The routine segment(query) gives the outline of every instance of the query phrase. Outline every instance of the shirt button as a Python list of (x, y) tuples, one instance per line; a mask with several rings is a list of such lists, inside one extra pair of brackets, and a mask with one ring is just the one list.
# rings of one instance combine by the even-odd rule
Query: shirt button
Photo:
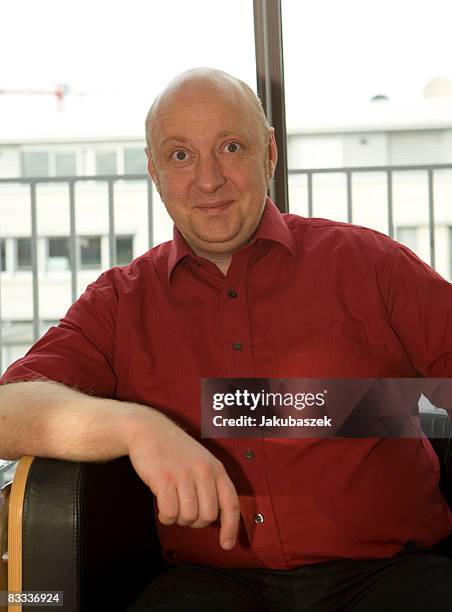
[(254, 457), (254, 451), (251, 449), (247, 449), (244, 454), (244, 455), (246, 459), (253, 459)]
[(264, 516), (260, 513), (258, 513), (254, 515), (254, 521), (256, 524), (260, 524), (264, 522)]
[(237, 293), (235, 290), (231, 289), (228, 292), (228, 296), (231, 298), (236, 298), (238, 294)]
[(232, 346), (233, 349), (238, 351), (242, 349), (242, 343), (236, 342), (237, 343), (233, 343)]

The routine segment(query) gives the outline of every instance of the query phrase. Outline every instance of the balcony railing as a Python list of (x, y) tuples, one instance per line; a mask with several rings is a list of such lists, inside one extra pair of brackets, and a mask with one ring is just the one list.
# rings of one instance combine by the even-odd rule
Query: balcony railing
[[(430, 265), (435, 269), (435, 218), (434, 185), (435, 171), (452, 170), (452, 164), (437, 164), (433, 165), (369, 166), (338, 168), (296, 169), (289, 170), (289, 175), (304, 175), (307, 179), (307, 196), (308, 216), (314, 216), (314, 200), (313, 179), (314, 175), (329, 174), (343, 174), (346, 178), (347, 218), (347, 222), (353, 223), (353, 200), (352, 193), (353, 177), (359, 174), (368, 173), (384, 173), (386, 177), (387, 198), (386, 207), (388, 234), (392, 239), (394, 235), (394, 212), (393, 181), (394, 173), (419, 171), (425, 173), (428, 186), (428, 221), (430, 248)], [(452, 199), (451, 201), (451, 222), (452, 220)]]
[[(71, 295), (73, 302), (78, 298), (77, 282), (78, 276), (77, 258), (76, 187), (78, 183), (94, 182), (107, 187), (108, 217), (109, 267), (116, 265), (115, 189), (115, 184), (122, 182), (143, 182), (146, 186), (146, 192), (148, 249), (153, 245), (153, 187), (152, 183), (147, 175), (129, 174), (131, 175), (109, 175), (30, 178), (0, 178), (0, 187), (7, 185), (20, 185), (29, 187), (31, 256), (32, 295), (32, 341), (35, 342), (41, 334), (39, 304), (38, 259), (38, 253), (37, 249), (38, 239), (37, 190), (38, 185), (47, 185), (52, 184), (66, 186), (69, 202), (69, 251)], [(3, 322), (1, 310), (1, 292), (2, 278), (0, 273), (0, 373), (2, 369), (2, 332)], [(5, 233), (1, 229), (6, 227), (7, 220), (2, 219), (2, 212), (0, 207), (0, 238), (5, 238)]]
[[(70, 289), (72, 301), (76, 300), (78, 296), (77, 238), (76, 197), (76, 185), (88, 182), (106, 186), (108, 207), (108, 242), (109, 248), (108, 259), (109, 267), (116, 265), (115, 185), (121, 182), (125, 184), (138, 181), (142, 182), (146, 213), (146, 220), (141, 220), (146, 226), (141, 229), (147, 232), (148, 249), (154, 242), (153, 209), (154, 199), (153, 186), (147, 175), (114, 175), (110, 176), (76, 176), (48, 178), (0, 178), (0, 190), (7, 185), (20, 185), (29, 187), (29, 197), (31, 253), (31, 286), (32, 314), (30, 321), (32, 332), (30, 340), (36, 341), (42, 332), (40, 324), (38, 258), (38, 222), (37, 187), (46, 184), (59, 184), (67, 189), (69, 209), (69, 234)], [(393, 238), (396, 225), (394, 219), (395, 208), (394, 187), (394, 177), (396, 173), (421, 173), (425, 178), (427, 189), (427, 219), (429, 242), (429, 262), (434, 268), (436, 263), (435, 250), (435, 184), (437, 173), (444, 171), (452, 171), (452, 164), (438, 164), (440, 165), (330, 168), (304, 169), (293, 169), (289, 171), (289, 185), (299, 177), (304, 177), (305, 182), (303, 187), (292, 185), (293, 189), (301, 189), (305, 200), (305, 215), (314, 216), (317, 206), (315, 182), (322, 177), (340, 175), (345, 181), (346, 220), (354, 223), (354, 187), (356, 179), (372, 173), (383, 173), (384, 177), (386, 197), (385, 211), (387, 233)], [(8, 220), (3, 219), (0, 198), (0, 239), (11, 233), (1, 229), (7, 227)], [(3, 324), (0, 299), (0, 371), (2, 371), (2, 330)], [(450, 226), (452, 226), (452, 197), (450, 199)], [(0, 273), (0, 298), (1, 298), (2, 275)]]

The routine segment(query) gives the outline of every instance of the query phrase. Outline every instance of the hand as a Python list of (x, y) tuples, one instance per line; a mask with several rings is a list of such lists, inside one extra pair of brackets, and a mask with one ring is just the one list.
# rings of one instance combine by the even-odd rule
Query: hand
[(128, 444), (130, 460), (140, 478), (148, 485), (156, 497), (158, 509), (158, 520), (165, 525), (175, 524), (197, 528), (205, 527), (220, 517), (220, 546), (227, 551), (236, 544), (240, 515), (239, 500), (234, 486), (221, 462), (199, 443), (164, 415), (152, 410), (147, 410), (148, 418), (142, 418)]

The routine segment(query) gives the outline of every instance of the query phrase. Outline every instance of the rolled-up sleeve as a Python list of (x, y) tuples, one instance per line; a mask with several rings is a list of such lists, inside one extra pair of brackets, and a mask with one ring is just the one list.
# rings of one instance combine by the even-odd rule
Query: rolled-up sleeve
[(59, 382), (87, 393), (108, 397), (114, 397), (116, 385), (116, 377), (114, 369), (114, 357), (116, 318), (118, 300), (113, 283), (108, 272), (101, 275), (98, 280), (88, 286), (85, 292), (70, 308), (58, 325), (50, 328), (44, 336), (33, 345), (26, 355), (10, 365), (0, 380), (1, 385), (7, 382), (46, 379)]
[(452, 285), (405, 247), (397, 244), (389, 269), (382, 284), (382, 290), (388, 313), (390, 322), (413, 365), (422, 377), (427, 379), (423, 385), (423, 392), (433, 404), (447, 410), (452, 417)]

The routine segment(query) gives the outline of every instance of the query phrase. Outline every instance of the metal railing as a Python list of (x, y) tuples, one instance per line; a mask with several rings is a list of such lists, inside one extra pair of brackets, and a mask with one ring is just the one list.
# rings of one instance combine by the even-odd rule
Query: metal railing
[[(144, 174), (127, 175), (80, 176), (33, 178), (0, 178), (0, 185), (9, 184), (28, 185), (30, 190), (31, 234), (31, 258), (33, 314), (32, 318), (33, 342), (39, 338), (40, 329), (38, 266), (38, 251), (37, 186), (41, 184), (67, 184), (69, 198), (69, 242), (71, 286), (72, 301), (77, 300), (77, 277), (78, 273), (76, 252), (77, 244), (77, 229), (75, 184), (89, 181), (107, 185), (108, 203), (108, 219), (109, 263), (110, 267), (116, 265), (115, 202), (114, 184), (121, 181), (144, 181), (147, 186), (147, 229), (149, 248), (153, 245), (153, 217), (152, 213), (153, 197), (153, 186), (148, 176)], [(313, 216), (315, 192), (313, 178), (318, 175), (331, 174), (343, 174), (346, 178), (347, 221), (353, 223), (353, 180), (355, 175), (366, 173), (384, 173), (386, 177), (386, 210), (388, 233), (393, 238), (394, 229), (393, 173), (419, 171), (426, 173), (428, 185), (428, 217), (430, 256), (430, 265), (435, 268), (435, 233), (434, 190), (435, 170), (452, 170), (452, 164), (430, 165), (375, 166), (303, 169), (289, 169), (289, 176), (305, 175), (307, 180), (307, 202), (308, 216)], [(2, 316), (0, 310), (0, 371), (2, 371), (1, 357), (2, 337)], [(1, 274), (0, 276), (0, 297), (1, 295)]]
[[(38, 254), (37, 250), (38, 236), (37, 201), (37, 186), (44, 184), (67, 184), (69, 199), (69, 242), (71, 286), (71, 293), (72, 301), (77, 300), (77, 279), (78, 273), (76, 251), (77, 234), (75, 184), (89, 181), (107, 185), (108, 205), (109, 267), (116, 265), (116, 250), (115, 217), (114, 207), (115, 203), (114, 184), (120, 181), (145, 181), (147, 185), (147, 215), (148, 225), (147, 229), (149, 248), (153, 245), (153, 225), (152, 206), (153, 202), (152, 183), (147, 174), (127, 174), (123, 175), (70, 176), (66, 177), (0, 178), (0, 186), (5, 184), (18, 185), (28, 185), (30, 190), (31, 242), (31, 260), (33, 309), (32, 326), (34, 342), (40, 337), (39, 293), (38, 272)], [(0, 373), (2, 370), (2, 317), (0, 309)], [(0, 299), (1, 297), (1, 274), (0, 276)]]
[(434, 203), (434, 171), (439, 170), (452, 170), (452, 164), (436, 164), (434, 165), (418, 165), (343, 167), (335, 168), (300, 169), (289, 169), (289, 175), (306, 175), (307, 179), (308, 216), (313, 216), (314, 207), (313, 176), (320, 174), (343, 174), (346, 178), (347, 222), (353, 223), (353, 206), (352, 185), (353, 175), (360, 173), (385, 173), (387, 186), (387, 216), (388, 234), (392, 239), (394, 235), (393, 183), (393, 173), (398, 172), (405, 172), (422, 171), (426, 173), (428, 184), (428, 217), (430, 252), (430, 265), (435, 269), (435, 226)]

